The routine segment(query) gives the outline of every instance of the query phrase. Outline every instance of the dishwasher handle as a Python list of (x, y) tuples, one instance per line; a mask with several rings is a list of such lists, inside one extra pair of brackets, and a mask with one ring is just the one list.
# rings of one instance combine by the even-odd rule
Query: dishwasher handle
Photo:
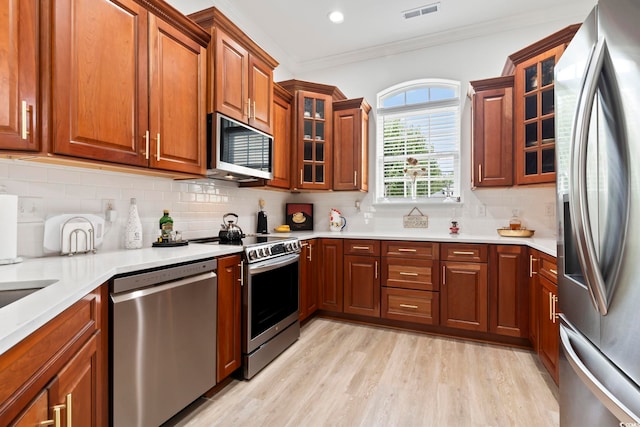
[(215, 272), (211, 271), (209, 272), (185, 278), (181, 280), (171, 282), (157, 286), (153, 286), (124, 293), (110, 296), (114, 304), (141, 298), (175, 288), (189, 285), (193, 283), (205, 280), (215, 279), (217, 276)]

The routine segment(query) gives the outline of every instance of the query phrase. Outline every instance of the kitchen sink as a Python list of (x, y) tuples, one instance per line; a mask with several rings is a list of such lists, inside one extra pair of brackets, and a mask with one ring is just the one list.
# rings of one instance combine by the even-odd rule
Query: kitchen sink
[(40, 280), (26, 280), (18, 281), (0, 282), (0, 308), (1, 308), (21, 299), (45, 287), (58, 282), (58, 279), (44, 279)]

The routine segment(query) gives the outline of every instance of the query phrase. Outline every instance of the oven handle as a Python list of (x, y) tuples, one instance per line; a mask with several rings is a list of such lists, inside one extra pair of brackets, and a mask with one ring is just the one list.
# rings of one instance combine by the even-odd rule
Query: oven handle
[(275, 260), (269, 260), (251, 265), (249, 265), (249, 275), (255, 275), (264, 272), (269, 271), (289, 265), (299, 261), (300, 254), (296, 253), (295, 254), (291, 254), (280, 257)]

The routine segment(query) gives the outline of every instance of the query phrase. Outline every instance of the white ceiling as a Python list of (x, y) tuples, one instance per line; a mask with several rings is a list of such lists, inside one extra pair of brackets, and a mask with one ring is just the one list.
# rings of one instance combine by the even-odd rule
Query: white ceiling
[[(316, 68), (331, 63), (349, 62), (378, 56), (391, 51), (403, 51), (547, 22), (559, 21), (582, 22), (597, 0), (440, 0), (440, 12), (405, 20), (402, 15), (403, 11), (434, 3), (432, 0), (166, 0), (179, 10), (187, 14), (215, 5), (268, 51), (279, 50), (277, 57), (282, 62), (281, 56), (286, 54), (288, 67), (294, 70)], [(342, 24), (332, 24), (327, 17), (330, 11), (340, 9), (346, 17)]]

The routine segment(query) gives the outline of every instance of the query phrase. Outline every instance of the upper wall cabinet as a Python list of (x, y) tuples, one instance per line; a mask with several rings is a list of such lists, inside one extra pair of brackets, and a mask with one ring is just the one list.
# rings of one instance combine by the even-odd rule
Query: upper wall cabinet
[(98, 0), (90, 1), (56, 0), (53, 9), (52, 121), (51, 151), (57, 154), (186, 173), (203, 174), (206, 166), (206, 106), (205, 102), (207, 33), (161, 1), (145, 1), (152, 13), (133, 0)]
[(37, 17), (39, 16), (40, 0), (0, 0), (0, 36), (0, 100), (0, 149), (7, 150), (15, 150), (38, 151), (40, 146), (39, 139), (36, 134), (39, 117), (39, 106), (37, 100), (39, 68), (38, 47), (38, 26)]
[(513, 102), (514, 114), (515, 179), (518, 184), (554, 183), (556, 179), (555, 154), (555, 113), (554, 90), (554, 67), (580, 25), (572, 25), (510, 56), (509, 61), (513, 64), (514, 86), (514, 98)]
[(472, 111), (473, 128), (472, 141), (472, 187), (513, 186), (513, 122), (512, 118), (513, 82), (513, 76), (505, 76), (496, 78), (469, 82), (473, 90)]
[(210, 65), (209, 76), (208, 104), (209, 112), (217, 111), (272, 135), (273, 81), (273, 71), (279, 63), (264, 51), (217, 9), (213, 7), (190, 15), (193, 20), (211, 33), (212, 39), (209, 49)]
[(368, 115), (371, 108), (364, 98), (333, 102), (334, 153), (333, 158), (333, 190), (368, 191)]

